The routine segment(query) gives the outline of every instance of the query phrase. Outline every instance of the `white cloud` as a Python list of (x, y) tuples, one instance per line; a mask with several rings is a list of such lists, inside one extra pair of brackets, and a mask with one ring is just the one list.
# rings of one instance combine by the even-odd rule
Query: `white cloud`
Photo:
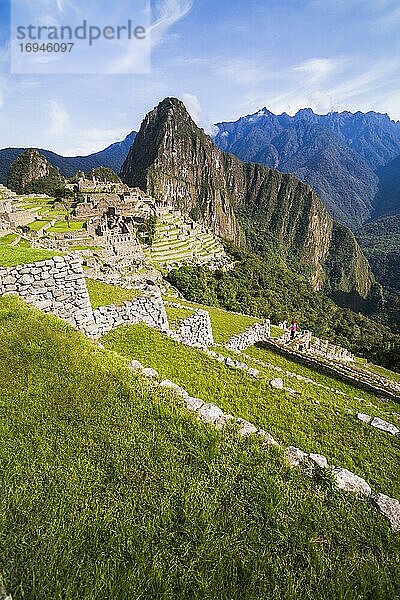
[(202, 107), (198, 98), (195, 94), (185, 93), (182, 95), (182, 99), (189, 113), (195, 122), (198, 126), (203, 128), (207, 134), (212, 135), (216, 133), (216, 128), (210, 119), (204, 113)]
[[(147, 36), (150, 40), (148, 52), (164, 42), (170, 29), (179, 21), (189, 14), (192, 8), (194, 0), (157, 0), (152, 9), (154, 19), (147, 32)], [(146, 57), (144, 55), (145, 49), (138, 53), (137, 46), (130, 46), (117, 60), (113, 60), (108, 66), (108, 71), (112, 73), (130, 73), (140, 71), (140, 67)]]
[(52, 135), (58, 135), (63, 134), (67, 126), (70, 122), (70, 117), (64, 106), (60, 102), (56, 100), (50, 100), (48, 103), (50, 123), (49, 124), (49, 133)]
[(340, 64), (338, 60), (330, 58), (316, 58), (307, 60), (300, 64), (294, 67), (294, 71), (304, 76), (308, 84), (312, 85), (321, 83), (323, 81), (333, 74), (339, 68)]

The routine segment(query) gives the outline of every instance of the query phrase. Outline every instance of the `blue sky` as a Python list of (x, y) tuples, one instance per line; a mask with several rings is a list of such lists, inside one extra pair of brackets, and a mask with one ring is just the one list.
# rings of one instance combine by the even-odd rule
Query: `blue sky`
[[(11, 75), (9, 60), (9, 0), (0, 0), (0, 146), (32, 146), (48, 148), (67, 155), (91, 153), (123, 137), (130, 131), (139, 127), (144, 114), (166, 96), (177, 96), (184, 100), (196, 121), (209, 132), (214, 122), (235, 119), (265, 106), (274, 112), (294, 113), (301, 107), (312, 107), (316, 112), (325, 113), (331, 110), (373, 110), (389, 114), (393, 119), (400, 120), (400, 35), (400, 3), (396, 0), (152, 0), (153, 20), (157, 23), (152, 40), (152, 68), (149, 74), (45, 75)], [(66, 4), (74, 0), (35, 0), (62, 14)], [(112, 0), (107, 10), (118, 5), (119, 0)]]

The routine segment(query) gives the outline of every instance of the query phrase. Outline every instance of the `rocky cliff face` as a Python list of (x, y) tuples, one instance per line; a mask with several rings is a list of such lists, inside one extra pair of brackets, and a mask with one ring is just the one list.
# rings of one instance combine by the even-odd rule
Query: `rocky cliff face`
[(202, 221), (218, 235), (262, 253), (275, 244), (288, 266), (306, 275), (316, 291), (325, 287), (334, 293), (341, 291), (340, 301), (354, 306), (352, 297), (367, 299), (374, 284), (374, 279), (368, 263), (351, 232), (343, 227), (346, 234), (340, 238), (344, 245), (341, 252), (337, 251), (337, 226), (312, 188), (295, 177), (258, 164), (242, 162), (232, 155), (219, 150), (205, 133), (197, 127), (179, 100), (168, 98), (146, 116), (122, 169), (121, 178), (130, 185), (139, 187), (159, 199), (168, 200), (194, 218)]
[(8, 186), (14, 191), (20, 194), (25, 193), (52, 193), (53, 189), (63, 184), (64, 179), (56, 168), (52, 166), (46, 158), (36, 149), (27, 149), (12, 163), (8, 178)]

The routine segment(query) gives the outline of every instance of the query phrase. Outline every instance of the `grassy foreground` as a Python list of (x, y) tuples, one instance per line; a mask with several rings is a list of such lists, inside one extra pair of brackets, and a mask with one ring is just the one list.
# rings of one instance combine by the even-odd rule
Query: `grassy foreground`
[(262, 453), (254, 440), (240, 440), (230, 431), (218, 432), (199, 423), (182, 408), (178, 399), (128, 371), (124, 359), (99, 349), (61, 322), (28, 308), (14, 297), (0, 299), (0, 465), (0, 568), (5, 587), (15, 600), (181, 599), (228, 600), (260, 600), (395, 598), (400, 585), (399, 555), (400, 539), (366, 502), (339, 493), (327, 494), (328, 483), (312, 481), (299, 470), (286, 467), (278, 450)]
[[(278, 440), (287, 445), (295, 445), (307, 452), (316, 452), (326, 455), (330, 464), (346, 467), (366, 479), (377, 490), (400, 499), (400, 482), (397, 474), (400, 461), (400, 440), (386, 434), (358, 421), (356, 414), (362, 412), (377, 416), (386, 416), (386, 412), (398, 412), (398, 405), (393, 402), (382, 403), (374, 396), (337, 380), (302, 367), (284, 359), (257, 349), (254, 354), (259, 358), (303, 375), (351, 396), (346, 398), (333, 392), (297, 381), (273, 370), (249, 363), (261, 371), (262, 379), (255, 380), (242, 371), (230, 369), (211, 359), (201, 351), (188, 348), (143, 325), (119, 327), (102, 338), (102, 342), (109, 348), (158, 370), (161, 375), (185, 387), (191, 395), (216, 404), (236, 417), (243, 417), (267, 430)], [(299, 392), (293, 397), (284, 392), (272, 389), (268, 381), (277, 377), (283, 377), (285, 385)]]

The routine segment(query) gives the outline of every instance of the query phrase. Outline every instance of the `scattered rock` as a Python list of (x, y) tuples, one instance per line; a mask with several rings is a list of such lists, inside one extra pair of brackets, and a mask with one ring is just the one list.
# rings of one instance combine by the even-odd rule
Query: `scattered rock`
[(372, 497), (374, 503), (377, 507), (380, 513), (386, 517), (390, 522), (391, 526), (394, 531), (400, 531), (400, 503), (397, 499), (391, 498), (383, 494), (379, 494)]
[(171, 381), (167, 379), (165, 380), (164, 380), (160, 383), (160, 387), (165, 387), (171, 389), (178, 395), (182, 397), (187, 397), (189, 396), (188, 392), (178, 385)]
[(214, 424), (220, 419), (224, 416), (223, 411), (217, 406), (213, 404), (205, 404), (197, 411), (200, 418), (203, 422), (208, 423)]
[(143, 371), (144, 367), (143, 366), (140, 362), (136, 360), (132, 360), (129, 364), (129, 368), (134, 371)]
[(288, 387), (284, 389), (286, 390), (285, 391), (289, 393), (290, 396), (296, 396), (298, 392), (295, 390), (289, 387)]
[(157, 379), (159, 378), (159, 374), (158, 373), (155, 369), (149, 368), (144, 368), (142, 371), (142, 375), (144, 375), (146, 377)]
[(349, 492), (355, 493), (366, 496), (370, 496), (372, 492), (370, 487), (365, 480), (344, 468), (336, 467), (333, 470), (334, 475), (339, 489)]
[(328, 462), (325, 456), (319, 454), (315, 454), (311, 453), (309, 456), (310, 460), (312, 460), (315, 464), (321, 468), (327, 468), (328, 466)]
[(262, 446), (265, 450), (266, 449), (270, 446), (272, 446), (279, 447), (280, 445), (271, 435), (263, 430), (259, 430), (257, 433), (263, 438), (263, 442)]
[(186, 397), (185, 400), (185, 404), (187, 409), (192, 411), (196, 411), (200, 409), (204, 404), (205, 403), (201, 400), (197, 398), (190, 397)]
[(293, 446), (289, 446), (285, 451), (285, 457), (287, 461), (291, 467), (295, 467), (297, 466), (306, 459), (308, 455), (302, 451), (298, 448)]
[(377, 417), (376, 417), (371, 421), (371, 426), (388, 433), (392, 435), (397, 435), (400, 433), (399, 429), (395, 426)]
[(258, 428), (253, 425), (253, 424), (244, 419), (240, 418), (238, 418), (236, 422), (238, 423), (239, 427), (239, 434), (244, 437), (245, 437), (249, 435), (255, 434), (258, 432)]
[(249, 368), (248, 371), (247, 371), (250, 376), (257, 377), (260, 375), (260, 371), (257, 369), (253, 368)]
[(227, 425), (227, 423), (234, 420), (234, 419), (233, 415), (227, 414), (223, 414), (222, 417), (218, 418), (215, 423), (215, 426), (219, 429), (220, 429)]
[(373, 418), (369, 415), (361, 413), (358, 413), (357, 416), (358, 419), (363, 422), (370, 423), (370, 422), (372, 419)]
[(283, 390), (284, 386), (284, 383), (282, 379), (280, 378), (276, 378), (270, 381), (271, 388), (272, 387), (275, 389)]

